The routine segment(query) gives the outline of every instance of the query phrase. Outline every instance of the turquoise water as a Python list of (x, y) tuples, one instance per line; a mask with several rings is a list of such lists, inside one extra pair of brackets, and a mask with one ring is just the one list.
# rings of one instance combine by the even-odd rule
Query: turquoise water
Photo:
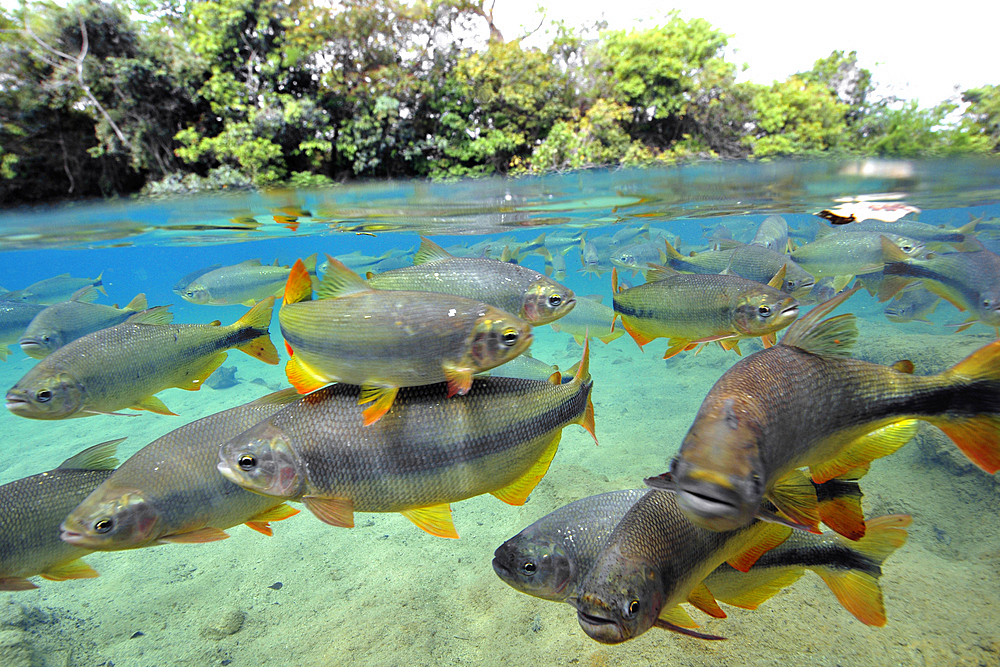
[[(358, 514), (355, 529), (330, 528), (305, 512), (275, 525), (270, 539), (239, 525), (226, 541), (91, 554), (85, 558), (101, 577), (60, 583), (35, 579), (40, 589), (0, 594), (0, 664), (51, 665), (637, 665), (660, 664), (717, 665), (1000, 665), (1000, 483), (972, 466), (929, 429), (893, 456), (875, 462), (862, 484), (867, 515), (904, 512), (914, 516), (908, 543), (887, 561), (881, 580), (889, 623), (869, 629), (846, 612), (818, 578), (810, 574), (753, 612), (728, 607), (726, 620), (695, 616), (703, 629), (729, 638), (712, 644), (655, 629), (619, 647), (598, 645), (582, 632), (571, 607), (521, 595), (496, 578), (489, 563), (498, 544), (553, 509), (587, 495), (639, 486), (643, 477), (664, 471), (711, 385), (738, 357), (713, 346), (663, 362), (664, 339), (641, 350), (627, 335), (608, 343), (593, 342), (591, 364), (599, 448), (581, 427), (567, 426), (551, 469), (522, 508), (485, 496), (452, 504), (459, 541), (431, 537), (397, 514)], [(182, 301), (171, 289), (184, 275), (203, 267), (252, 259), (287, 264), (313, 253), (380, 257), (389, 250), (413, 250), (423, 233), (444, 247), (495, 240), (493, 247), (585, 231), (589, 240), (647, 223), (681, 239), (685, 251), (700, 248), (721, 224), (737, 239), (747, 240), (767, 214), (780, 214), (805, 237), (811, 237), (817, 213), (845, 197), (897, 198), (921, 209), (919, 221), (956, 227), (982, 218), (978, 237), (993, 251), (1000, 209), (1000, 169), (993, 162), (728, 164), (645, 171), (589, 171), (534, 179), (353, 184), (323, 190), (220, 194), (149, 202), (126, 201), (0, 212), (0, 286), (13, 290), (59, 273), (102, 278), (108, 294), (98, 302), (123, 304), (142, 291), (152, 305), (171, 304), (177, 322), (234, 321), (247, 310), (242, 306), (199, 306)], [(0, 413), (0, 484), (49, 469), (89, 445), (125, 435), (121, 459), (181, 424), (257, 398), (285, 381), (283, 370), (234, 351), (225, 365), (236, 368), (236, 386), (158, 394), (178, 416), (96, 417), (44, 423)], [(875, 299), (859, 292), (841, 310), (859, 315), (861, 335), (855, 356), (885, 364), (908, 357), (922, 374), (939, 372), (997, 337), (994, 329), (978, 324), (959, 334), (947, 326), (966, 317), (944, 302), (926, 323), (890, 324)], [(538, 327), (532, 355), (564, 370), (580, 359), (581, 349), (571, 336)], [(581, 295), (611, 296), (610, 273), (582, 272), (580, 249), (567, 252), (565, 284)], [(35, 362), (14, 346), (0, 373), (4, 388), (12, 386)], [(543, 271), (543, 257), (531, 253), (522, 263)], [(271, 336), (281, 350), (276, 321)]]

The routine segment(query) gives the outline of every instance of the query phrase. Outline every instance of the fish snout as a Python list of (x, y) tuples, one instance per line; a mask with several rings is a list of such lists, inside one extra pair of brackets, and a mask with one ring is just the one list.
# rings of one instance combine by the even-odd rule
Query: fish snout
[(749, 502), (742, 492), (742, 485), (734, 484), (730, 476), (714, 471), (696, 470), (690, 472), (677, 481), (676, 501), (679, 508), (691, 522), (705, 529), (719, 532), (737, 529), (749, 523), (756, 510), (756, 505)]
[(617, 615), (609, 604), (602, 599), (590, 594), (568, 597), (567, 602), (577, 609), (578, 622), (586, 634), (596, 641), (607, 644), (619, 644), (630, 638), (623, 624), (617, 619)]

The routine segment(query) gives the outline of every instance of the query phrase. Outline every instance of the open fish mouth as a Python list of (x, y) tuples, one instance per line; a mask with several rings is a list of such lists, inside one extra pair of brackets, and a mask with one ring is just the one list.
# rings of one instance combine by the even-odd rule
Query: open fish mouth
[(781, 315), (789, 315), (794, 317), (798, 316), (799, 307), (796, 303), (796, 305), (792, 305), (788, 307), (781, 311)]
[(30, 405), (30, 403), (26, 397), (20, 395), (8, 393), (5, 399), (5, 407), (12, 412), (16, 412), (17, 410), (22, 409)]
[(78, 532), (69, 530), (63, 529), (60, 534), (60, 539), (70, 544), (76, 544), (82, 541), (83, 534)]
[(513, 576), (513, 572), (508, 568), (499, 562), (498, 558), (493, 558), (492, 565), (494, 570), (496, 574), (502, 578), (506, 577), (509, 578)]
[[(678, 489), (676, 494), (678, 506), (687, 517), (694, 523), (704, 528), (715, 531), (724, 531), (736, 529), (745, 523), (742, 519), (742, 504), (735, 495), (731, 498), (716, 496), (689, 489)], [(723, 494), (727, 496), (733, 494)]]
[(581, 627), (588, 636), (597, 641), (607, 644), (617, 644), (626, 641), (629, 637), (626, 633), (624, 628), (616, 621), (605, 617), (593, 615), (578, 609), (578, 621)]

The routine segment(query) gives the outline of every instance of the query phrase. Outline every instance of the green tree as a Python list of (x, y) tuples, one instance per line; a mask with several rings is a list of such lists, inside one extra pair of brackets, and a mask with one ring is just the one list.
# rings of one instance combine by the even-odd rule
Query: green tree
[(846, 126), (843, 102), (839, 102), (824, 85), (814, 82), (807, 82), (794, 76), (783, 82), (774, 82), (772, 86), (759, 88), (753, 98), (756, 115), (754, 127), (743, 140), (756, 158), (793, 155), (815, 155), (838, 147), (843, 137)]
[(982, 149), (1000, 153), (1000, 86), (989, 85), (979, 88), (967, 90), (962, 94), (962, 100), (970, 105), (963, 114), (960, 128), (971, 136), (978, 137), (982, 140)]

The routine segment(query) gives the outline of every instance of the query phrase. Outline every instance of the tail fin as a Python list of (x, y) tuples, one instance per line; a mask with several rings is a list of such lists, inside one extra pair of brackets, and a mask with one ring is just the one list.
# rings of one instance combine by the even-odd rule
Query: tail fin
[(861, 558), (860, 562), (845, 568), (826, 565), (812, 568), (825, 582), (844, 607), (859, 620), (867, 625), (883, 627), (886, 621), (882, 592), (878, 580), (881, 575), (881, 564), (906, 541), (909, 533), (904, 529), (912, 522), (909, 515), (888, 515), (868, 521), (866, 535), (859, 542), (849, 542), (845, 540), (843, 546)]
[(278, 353), (269, 337), (268, 329), (270, 324), (275, 297), (271, 296), (259, 302), (232, 326), (238, 329), (249, 329), (263, 332), (262, 334), (249, 341), (238, 346), (235, 348), (272, 365), (277, 364), (279, 360)]

